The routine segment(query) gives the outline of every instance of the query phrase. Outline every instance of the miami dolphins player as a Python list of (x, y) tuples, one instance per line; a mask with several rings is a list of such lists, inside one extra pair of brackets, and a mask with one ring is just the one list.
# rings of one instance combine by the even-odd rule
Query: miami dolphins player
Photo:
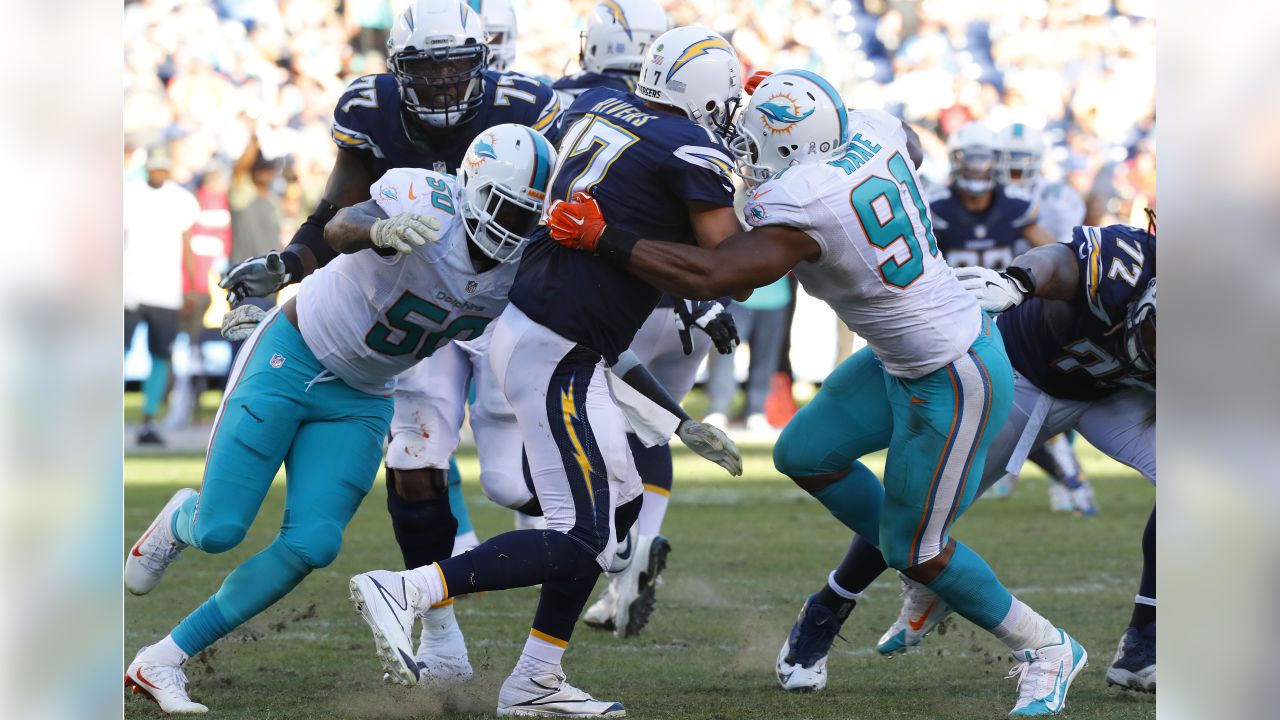
[[(1030, 245), (1043, 245), (1055, 240), (1037, 222), (1039, 209), (1033, 197), (1021, 189), (998, 183), (998, 136), (979, 122), (970, 122), (960, 127), (948, 140), (952, 176), (948, 185), (931, 189), (925, 196), (932, 217), (939, 248), (953, 267), (980, 266), (1000, 270)], [(1042, 466), (1054, 481), (1054, 486), (1063, 486), (1069, 496), (1074, 492), (1079, 495), (1081, 508), (1092, 510), (1092, 490), (1081, 480), (1078, 463), (1059, 462), (1053, 451), (1062, 449), (1049, 446), (1036, 448), (1030, 459)], [(1004, 487), (1011, 491), (1013, 479), (1011, 475)]]
[[(251, 259), (231, 269), (222, 282), (232, 297), (270, 295), (286, 283), (296, 282), (335, 256), (323, 241), (322, 227), (339, 209), (360, 200), (373, 179), (396, 167), (421, 167), (442, 173), (458, 173), (468, 146), (475, 137), (501, 122), (526, 125), (554, 139), (560, 105), (550, 87), (522, 75), (485, 69), (492, 55), (479, 13), (459, 0), (413, 0), (393, 25), (388, 42), (390, 72), (363, 77), (351, 83), (335, 105), (332, 137), (339, 150), (322, 201), (283, 252)], [(452, 417), (461, 417), (467, 394), (440, 398), (439, 392), (453, 392), (459, 384), (433, 382), (449, 368), (429, 368), (433, 364), (455, 367), (460, 348), (449, 346), (442, 357), (412, 370), (399, 381), (387, 464), (388, 510), (406, 567), (415, 567), (448, 557), (456, 547), (465, 549), (470, 524), (457, 489), (461, 479), (449, 458), (457, 439)], [(484, 383), (484, 373), (476, 371), (477, 393), (482, 411), (473, 415), (481, 452), (481, 480), (508, 490), (497, 495), (526, 510), (531, 497), (508, 439), (518, 437), (511, 414), (492, 399), (502, 394)], [(446, 654), (421, 658), (424, 664), (456, 666), (459, 677), (471, 674), (451, 606), (434, 609), (423, 629), (435, 628), (453, 641), (432, 645)], [(467, 362), (477, 369), (486, 338), (467, 344)]]
[[(776, 467), (817, 498), (841, 521), (883, 551), (890, 564), (937, 594), (967, 619), (991, 632), (1012, 650), (1022, 677), (1013, 715), (1047, 715), (1060, 711), (1070, 684), (1088, 660), (1084, 647), (1009, 593), (978, 554), (948, 535), (953, 520), (973, 501), (987, 450), (1010, 410), (1014, 378), (997, 328), (955, 278), (936, 245), (915, 172), (922, 156), (917, 138), (903, 123), (878, 110), (848, 114), (843, 101), (827, 80), (803, 69), (774, 73), (759, 85), (737, 123), (733, 147), (740, 173), (756, 186), (745, 211), (751, 227), (712, 250), (643, 239), (604, 223), (608, 211), (585, 194), (548, 209), (553, 238), (588, 252), (670, 292), (701, 299), (763, 286), (792, 271), (812, 295), (824, 299), (869, 346), (840, 365), (784, 430), (773, 452)], [(780, 651), (776, 671), (785, 688), (803, 668), (825, 683), (825, 656), (811, 665), (795, 632)], [(826, 626), (853, 604), (838, 594), (834, 609), (812, 596), (801, 610), (801, 626), (810, 615)], [(884, 485), (857, 457), (888, 447)]]
[(459, 179), (424, 169), (391, 169), (370, 187), (370, 199), (339, 211), (325, 226), (324, 237), (340, 256), (304, 280), (296, 297), (261, 320), (245, 306), (232, 311), (228, 322), (254, 328), (237, 357), (212, 431), (201, 492), (184, 488), (174, 495), (125, 558), (125, 586), (136, 595), (151, 592), (187, 546), (219, 554), (239, 545), (283, 463), (287, 482), (284, 520), (275, 542), (228, 574), (221, 588), (159, 641), (140, 650), (126, 672), (125, 685), (154, 699), (166, 713), (201, 713), (207, 709), (187, 696), (183, 662), (290, 593), (312, 570), (327, 566), (338, 556), (344, 530), (376, 476), (392, 414), (391, 397), (397, 375), (452, 341), (476, 337), (505, 306), (517, 266), (510, 262), (538, 221), (556, 152), (545, 138), (528, 127), (504, 124), (487, 132), (494, 156), (462, 173)]
[[(583, 622), (589, 626), (612, 631), (619, 636), (637, 635), (647, 623), (656, 602), (656, 590), (670, 550), (669, 540), (660, 534), (673, 483), (673, 463), (669, 444), (646, 447), (633, 432), (627, 436), (644, 489), (644, 500), (636, 525), (636, 544), (621, 546), (622, 551), (635, 554), (643, 561), (629, 565), (626, 572), (611, 576), (607, 587), (583, 615)], [(583, 32), (580, 60), (583, 70), (552, 83), (567, 107), (579, 94), (594, 88), (609, 88), (630, 93), (635, 89), (647, 48), (670, 27), (664, 10), (655, 0), (606, 0), (595, 7)], [(665, 295), (637, 333), (630, 347), (675, 401), (682, 401), (693, 386), (698, 368), (714, 343), (720, 353), (731, 353), (739, 339), (725, 300), (693, 303)]]
[[(541, 584), (540, 601), (522, 655), (498, 694), (499, 715), (622, 716), (621, 702), (598, 700), (568, 683), (561, 662), (577, 620), (602, 570), (614, 569), (615, 551), (640, 513), (642, 485), (625, 433), (647, 424), (616, 403), (610, 390), (614, 377), (628, 382), (642, 367), (628, 348), (659, 300), (660, 291), (597, 258), (561, 247), (542, 230), (523, 255), (512, 296), (513, 310), (494, 328), (489, 360), (517, 417), (533, 482), (547, 522), (547, 531), (518, 530), (491, 538), (465, 554), (405, 573), (375, 571), (352, 578), (353, 594), (374, 616), (370, 624), (388, 672), (403, 682), (414, 680), (408, 631), (414, 610), (463, 594)], [(632, 229), (680, 242), (714, 245), (740, 228), (732, 207), (731, 159), (718, 133), (727, 130), (740, 96), (740, 62), (727, 41), (705, 28), (685, 27), (665, 32), (649, 47), (635, 94), (604, 88), (584, 91), (570, 108), (550, 196), (562, 199), (589, 187)], [(739, 475), (741, 458), (723, 433), (691, 420), (669, 396), (664, 405), (672, 419), (651, 440), (665, 442), (673, 431), (694, 451)]]

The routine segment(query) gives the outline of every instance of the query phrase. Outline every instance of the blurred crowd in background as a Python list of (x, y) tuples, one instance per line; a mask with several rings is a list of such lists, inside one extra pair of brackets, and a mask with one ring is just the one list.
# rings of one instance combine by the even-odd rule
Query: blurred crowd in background
[[(1087, 200), (1086, 224), (1142, 223), (1141, 208), (1155, 204), (1155, 0), (663, 0), (675, 24), (705, 24), (728, 38), (742, 58), (745, 72), (801, 67), (818, 71), (832, 81), (853, 108), (884, 108), (915, 125), (928, 155), (922, 174), (927, 181), (944, 182), (947, 176), (946, 137), (967, 120), (981, 120), (997, 131), (1015, 120), (1044, 128), (1050, 145), (1044, 174), (1070, 183)], [(405, 0), (127, 0), (124, 12), (124, 113), (126, 182), (146, 180), (148, 151), (162, 152), (169, 177), (197, 197), (201, 210), (190, 239), (193, 261), (173, 268), (183, 276), (182, 317), (214, 328), (222, 313), (215, 281), (226, 264), (286, 243), (320, 198), (336, 151), (328, 132), (334, 102), (351, 79), (384, 70), (386, 33)], [(578, 69), (579, 33), (596, 0), (515, 0), (519, 29), (515, 70), (552, 80)]]

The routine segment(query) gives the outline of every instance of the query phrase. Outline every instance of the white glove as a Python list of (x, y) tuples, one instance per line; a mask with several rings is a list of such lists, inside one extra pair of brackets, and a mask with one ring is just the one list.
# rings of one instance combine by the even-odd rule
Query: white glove
[(429, 242), (438, 242), (439, 236), (440, 222), (433, 217), (406, 212), (390, 218), (377, 220), (371, 228), (370, 237), (372, 244), (379, 248), (390, 248), (401, 254), (409, 254), (415, 246), (421, 246)]
[(714, 426), (687, 419), (678, 426), (676, 434), (687, 447), (700, 456), (717, 464), (734, 476), (740, 476), (743, 471), (742, 459), (739, 450), (730, 438), (721, 430)]
[(954, 268), (954, 273), (964, 289), (974, 296), (983, 310), (988, 312), (999, 313), (1016, 306), (1025, 300), (1028, 294), (1018, 281), (1005, 273), (975, 266)]
[(223, 316), (221, 327), (221, 333), (224, 338), (232, 342), (244, 341), (251, 334), (267, 313), (262, 309), (254, 305), (246, 304), (232, 309)]

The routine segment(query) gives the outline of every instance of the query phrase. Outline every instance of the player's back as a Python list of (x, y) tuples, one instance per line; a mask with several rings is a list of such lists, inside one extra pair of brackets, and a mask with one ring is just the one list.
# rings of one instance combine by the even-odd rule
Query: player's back
[(973, 212), (967, 209), (960, 198), (950, 186), (936, 187), (925, 197), (932, 217), (938, 246), (952, 267), (979, 266), (997, 270), (1005, 269), (1014, 258), (1028, 249), (1029, 245), (1022, 235), (1023, 229), (1036, 221), (1038, 209), (1029, 192), (1014, 187), (997, 184), (993, 187), (990, 205), (982, 212)]
[(827, 302), (850, 328), (865, 339), (891, 374), (916, 378), (956, 360), (971, 346), (981, 326), (981, 312), (974, 300), (962, 289), (939, 252), (898, 119), (879, 111), (864, 111), (850, 115), (850, 140), (845, 154), (834, 161), (792, 166), (758, 187), (747, 202), (747, 220), (752, 226), (781, 225), (801, 228), (822, 248), (818, 260), (801, 262), (793, 271), (807, 292)]
[(1123, 326), (1129, 305), (1141, 296), (1156, 274), (1156, 236), (1138, 228), (1116, 225), (1104, 227), (1076, 227), (1070, 242), (1080, 274), (1075, 297), (1068, 301), (1031, 298), (1000, 316), (998, 321), (1010, 359), (1016, 371), (1049, 395), (1066, 399), (1093, 400), (1107, 396), (1123, 386), (1153, 387), (1154, 378), (1137, 378), (1125, 361)]
[[(731, 160), (718, 136), (684, 117), (649, 108), (637, 96), (610, 89), (585, 91), (566, 113), (558, 167), (552, 177), (548, 203), (567, 198), (577, 191), (588, 191), (595, 197), (610, 225), (647, 239), (695, 243), (688, 207), (690, 200), (732, 206)], [(611, 360), (624, 350), (659, 300), (660, 292), (638, 278), (591, 255), (559, 246), (542, 227), (527, 247), (511, 295), (513, 303), (535, 321), (572, 340), (592, 348)]]
[(380, 177), (393, 168), (404, 167), (424, 168), (443, 173), (456, 173), (472, 139), (485, 130), (498, 124), (513, 123), (531, 127), (554, 140), (554, 130), (560, 107), (557, 96), (546, 84), (518, 73), (484, 71), (485, 97), (474, 116), (465, 122), (449, 128), (432, 128), (429, 132), (410, 126), (402, 111), (399, 90), (395, 76), (389, 73), (364, 76), (352, 82), (346, 89), (335, 106), (331, 136), (338, 147), (361, 151), (373, 177)]
[(608, 88), (625, 92), (633, 91), (636, 83), (634, 73), (630, 74), (619, 72), (596, 72), (582, 71), (561, 78), (553, 82), (551, 86), (556, 92), (563, 107), (567, 108), (571, 106), (578, 96), (589, 90), (599, 88)]
[(458, 213), (459, 189), (454, 178), (423, 169), (403, 168), (389, 172), (371, 186), (371, 196), (390, 217), (408, 211), (436, 218), (440, 224), (440, 241), (417, 247), (410, 254), (384, 256), (371, 249), (340, 255), (304, 280), (297, 295), (299, 327), (308, 346), (325, 367), (352, 386), (367, 392), (389, 392), (394, 386), (393, 378), (450, 341), (479, 337), (486, 325), (506, 307), (507, 295), (516, 270), (515, 263), (503, 263), (483, 272), (476, 271), (469, 255), (469, 241)]

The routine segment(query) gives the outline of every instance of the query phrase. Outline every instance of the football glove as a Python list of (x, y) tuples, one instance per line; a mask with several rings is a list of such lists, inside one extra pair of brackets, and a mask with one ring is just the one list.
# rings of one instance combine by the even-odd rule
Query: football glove
[(266, 255), (253, 257), (243, 261), (228, 270), (219, 283), (219, 287), (227, 291), (227, 301), (232, 307), (249, 297), (263, 297), (275, 293), (288, 283), (291, 279), (279, 252), (272, 251)]
[(748, 95), (752, 95), (761, 83), (765, 79), (771, 75), (771, 71), (763, 71), (758, 71), (748, 78), (744, 86), (744, 92)]
[(1025, 287), (1025, 282), (1003, 271), (999, 272), (985, 268), (974, 266), (954, 268), (954, 273), (964, 289), (974, 296), (983, 310), (992, 313), (1000, 313), (1018, 305), (1033, 293), (1033, 288)]
[(570, 201), (558, 200), (553, 203), (548, 210), (546, 223), (552, 237), (561, 244), (571, 248), (594, 252), (606, 225), (603, 215), (596, 200), (585, 192), (579, 191), (572, 196)]
[(375, 247), (382, 249), (390, 249), (402, 254), (409, 254), (415, 247), (424, 245), (428, 242), (438, 242), (440, 223), (435, 217), (406, 212), (392, 217), (375, 221), (370, 231), (370, 240)]
[(741, 476), (743, 469), (742, 460), (739, 450), (730, 438), (721, 430), (714, 426), (689, 419), (681, 422), (675, 433), (689, 449), (704, 458), (720, 466), (734, 476)]
[(239, 342), (248, 338), (267, 313), (262, 309), (252, 304), (245, 304), (236, 307), (223, 315), (221, 327), (221, 335), (230, 342)]
[(733, 353), (740, 340), (733, 318), (724, 305), (717, 301), (690, 301), (678, 299), (675, 304), (675, 312), (677, 316), (677, 326), (685, 356), (693, 353), (692, 328), (697, 327), (707, 334), (712, 340), (718, 352), (725, 355)]

